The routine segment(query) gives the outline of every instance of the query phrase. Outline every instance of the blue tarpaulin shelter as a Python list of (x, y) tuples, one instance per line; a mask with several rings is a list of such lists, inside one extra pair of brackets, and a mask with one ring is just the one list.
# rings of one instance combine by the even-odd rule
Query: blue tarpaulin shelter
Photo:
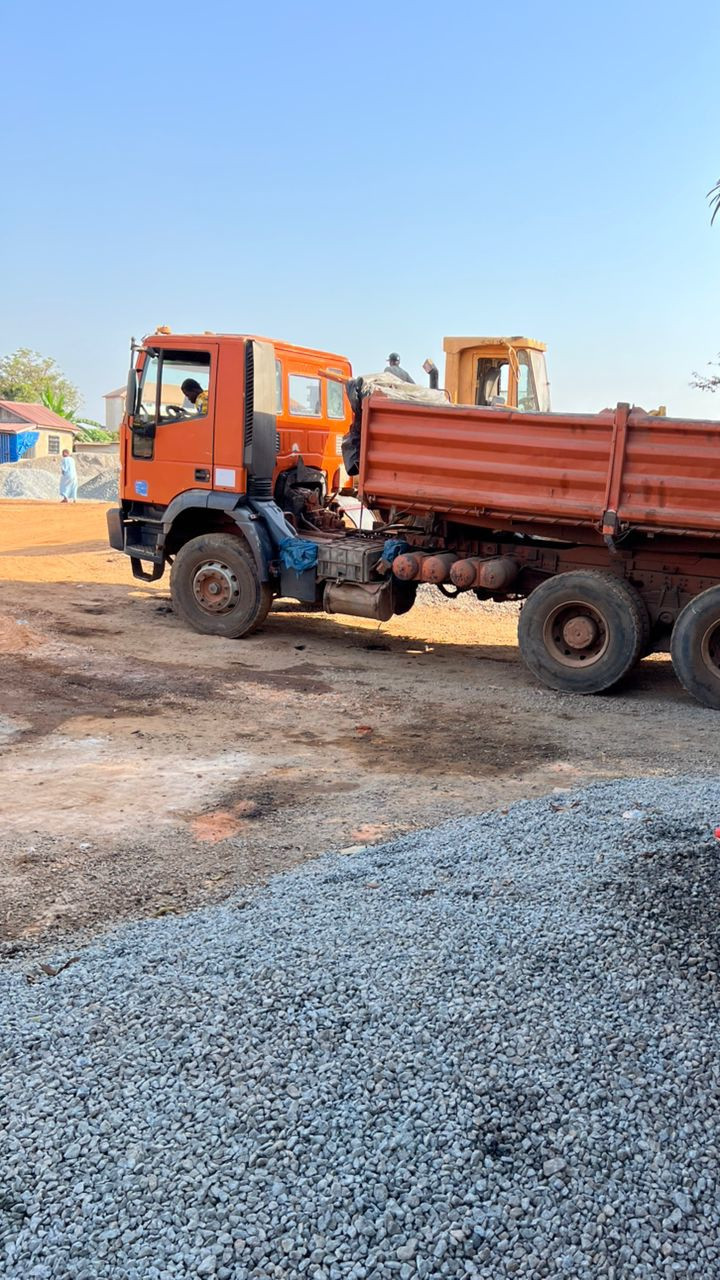
[(0, 463), (17, 462), (31, 449), (35, 446), (39, 438), (39, 431), (26, 431), (14, 432), (0, 430)]

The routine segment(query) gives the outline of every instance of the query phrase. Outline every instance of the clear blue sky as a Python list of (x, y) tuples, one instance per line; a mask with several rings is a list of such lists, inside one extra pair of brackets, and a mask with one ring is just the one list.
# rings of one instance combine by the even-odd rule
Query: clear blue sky
[(26, 345), (53, 356), (83, 392), (85, 415), (102, 416), (102, 393), (125, 382), (128, 340), (166, 323), (176, 330), (252, 331), (348, 354), (358, 372), (379, 368), (393, 348), (417, 379), (426, 354), (441, 362), (443, 334), (522, 333), (547, 341), (554, 407), (592, 411), (621, 399), (678, 413), (720, 417), (720, 398), (690, 391), (687, 380), (720, 350), (718, 304), (720, 225), (710, 230), (705, 193), (720, 174), (720, 7), (715, 0), (679, 5), (662, 0), (498, 4), (461, 0), (456, 3), (245, 4), (242, 0), (142, 5), (10, 0), (3, 17), (0, 355)]

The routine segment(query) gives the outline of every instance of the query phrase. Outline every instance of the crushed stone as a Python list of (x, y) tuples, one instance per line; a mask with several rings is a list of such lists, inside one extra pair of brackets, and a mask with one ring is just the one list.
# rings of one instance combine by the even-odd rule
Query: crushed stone
[[(0, 465), (0, 498), (13, 498), (29, 500), (59, 501), (60, 465), (58, 457), (42, 457)], [(114, 454), (91, 454), (80, 452), (74, 454), (78, 477), (78, 499), (111, 502), (117, 499), (120, 475), (120, 458)]]
[(123, 927), (80, 952), (54, 950), (47, 972), (24, 957), (0, 972), (0, 1090), (4, 1121), (0, 1231), (6, 1280), (168, 1280), (172, 1277), (392, 1280), (520, 1277), (524, 1280), (656, 1280), (720, 1274), (720, 846), (711, 833), (720, 818), (720, 785), (716, 780), (643, 778), (569, 791), (428, 830), (350, 856), (328, 855), (220, 908)]

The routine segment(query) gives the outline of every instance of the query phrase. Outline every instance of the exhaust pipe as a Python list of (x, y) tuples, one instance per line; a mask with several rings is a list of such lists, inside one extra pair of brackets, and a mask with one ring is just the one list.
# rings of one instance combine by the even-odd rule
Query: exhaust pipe
[(508, 589), (518, 576), (520, 567), (518, 561), (508, 555), (489, 559), (482, 559), (475, 557), (458, 560), (450, 571), (450, 579), (459, 590), (467, 590), (473, 588), (486, 590), (499, 593)]

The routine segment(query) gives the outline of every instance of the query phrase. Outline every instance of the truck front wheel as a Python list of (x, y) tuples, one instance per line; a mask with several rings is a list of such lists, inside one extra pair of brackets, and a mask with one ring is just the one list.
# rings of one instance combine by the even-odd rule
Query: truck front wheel
[(260, 582), (254, 560), (239, 538), (230, 534), (207, 534), (192, 539), (181, 547), (172, 566), (170, 584), (173, 609), (196, 632), (233, 638), (239, 638), (249, 634), (263, 623), (272, 602), (272, 592), (269, 584)]
[(559, 691), (583, 694), (599, 693), (618, 683), (637, 662), (647, 641), (649, 629), (647, 611), (639, 593), (624, 580), (598, 570), (563, 572), (539, 585), (525, 602), (520, 616), (518, 639), (522, 657), (533, 674), (546, 685)]
[(714, 709), (720, 709), (720, 587), (714, 586), (697, 595), (682, 610), (673, 629), (671, 641), (671, 656), (674, 669), (684, 688), (701, 703)]

